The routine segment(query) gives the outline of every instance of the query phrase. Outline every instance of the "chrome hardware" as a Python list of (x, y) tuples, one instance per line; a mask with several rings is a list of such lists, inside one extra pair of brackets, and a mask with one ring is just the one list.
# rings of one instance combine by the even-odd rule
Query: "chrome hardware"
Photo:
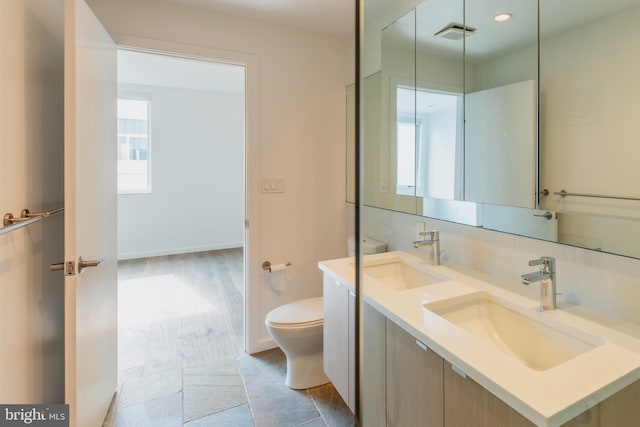
[(82, 274), (85, 269), (91, 267), (96, 267), (98, 266), (106, 260), (104, 258), (100, 258), (96, 260), (85, 260), (81, 257), (79, 257), (78, 266), (78, 274)]
[(556, 309), (556, 281), (555, 258), (543, 256), (543, 257), (529, 261), (529, 266), (540, 266), (539, 271), (534, 272), (521, 275), (520, 277), (523, 284), (528, 285), (535, 282), (540, 282), (540, 305), (543, 310), (552, 310)]
[(451, 369), (456, 373), (462, 377), (464, 379), (466, 378), (466, 374), (463, 370), (452, 364), (451, 365)]
[(532, 216), (537, 217), (542, 217), (548, 219), (546, 220), (550, 220), (553, 218), (553, 214), (549, 211), (545, 212), (547, 213), (541, 214), (535, 214)]
[(424, 231), (419, 233), (419, 236), (427, 238), (421, 240), (413, 241), (412, 244), (414, 248), (418, 248), (424, 246), (429, 246), (429, 250), (428, 259), (431, 265), (441, 265), (440, 252), (440, 245), (439, 230), (431, 230), (429, 231)]
[(552, 193), (555, 195), (562, 196), (560, 197), (573, 196), (581, 197), (596, 198), (612, 199), (623, 200), (640, 201), (640, 198), (623, 196), (619, 196), (599, 195), (595, 194), (575, 193), (568, 192), (564, 190), (560, 190), (562, 191)]

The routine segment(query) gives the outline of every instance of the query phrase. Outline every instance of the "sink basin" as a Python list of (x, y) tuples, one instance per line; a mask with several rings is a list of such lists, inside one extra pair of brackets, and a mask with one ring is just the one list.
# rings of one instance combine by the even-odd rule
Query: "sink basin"
[(429, 271), (425, 268), (418, 265), (414, 265), (399, 257), (386, 259), (378, 260), (372, 263), (365, 263), (363, 270), (365, 282), (368, 279), (374, 279), (382, 283), (391, 289), (400, 291), (434, 284), (449, 280), (452, 280), (448, 277), (434, 272)]
[[(501, 300), (484, 291), (474, 293), (435, 302), (423, 304), (423, 308), (437, 315), (491, 346), (516, 359), (529, 368), (539, 371), (545, 371), (603, 344), (604, 340), (566, 326), (547, 317), (544, 313), (516, 306)], [(429, 321), (425, 315), (425, 322)]]

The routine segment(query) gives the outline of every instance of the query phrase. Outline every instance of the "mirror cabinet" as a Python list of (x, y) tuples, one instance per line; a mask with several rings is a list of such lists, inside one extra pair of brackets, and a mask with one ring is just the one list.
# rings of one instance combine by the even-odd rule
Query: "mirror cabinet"
[(363, 204), (639, 258), (640, 244), (633, 239), (640, 224), (640, 168), (635, 164), (640, 157), (640, 133), (636, 129), (640, 87), (635, 80), (640, 73), (640, 51), (633, 25), (640, 17), (640, 0), (587, 1), (581, 0), (543, 0), (520, 2), (501, 0), (431, 0), (405, 10), (396, 10), (396, 19), (380, 32), (380, 69), (363, 79)]

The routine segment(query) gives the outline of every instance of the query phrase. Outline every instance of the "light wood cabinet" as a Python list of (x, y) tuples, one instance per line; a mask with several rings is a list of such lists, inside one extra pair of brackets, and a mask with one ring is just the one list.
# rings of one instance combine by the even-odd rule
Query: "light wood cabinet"
[(632, 384), (600, 403), (600, 404), (562, 426), (563, 427), (613, 427), (640, 426), (640, 380)]
[(535, 427), (535, 425), (470, 378), (464, 377), (453, 370), (450, 363), (444, 362), (444, 418), (446, 427)]
[(361, 425), (368, 427), (386, 427), (386, 317), (379, 312), (368, 303), (364, 303), (362, 316), (363, 320), (363, 348), (362, 355), (361, 420)]
[(351, 411), (355, 414), (356, 398), (355, 393), (357, 377), (356, 366), (356, 335), (355, 330), (357, 322), (356, 321), (356, 304), (355, 293), (350, 290), (348, 292), (348, 339), (347, 343), (348, 349), (348, 398), (346, 402)]
[(356, 324), (355, 317), (355, 295), (349, 291), (347, 286), (325, 274), (323, 278), (323, 314), (324, 318), (323, 335), (323, 366), (326, 374), (342, 398), (353, 412), (355, 409), (355, 328)]
[[(451, 364), (432, 351), (423, 349), (417, 339), (365, 302), (363, 306), (362, 404), (361, 420), (364, 427), (400, 426), (489, 427), (534, 427), (534, 424), (472, 379), (455, 371)], [(562, 425), (562, 427), (623, 427), (640, 426), (640, 380), (632, 384), (574, 419)]]
[(443, 400), (443, 359), (389, 319), (386, 320), (386, 414), (387, 426), (400, 427), (405, 426), (410, 427), (419, 426), (440, 427), (444, 425)]

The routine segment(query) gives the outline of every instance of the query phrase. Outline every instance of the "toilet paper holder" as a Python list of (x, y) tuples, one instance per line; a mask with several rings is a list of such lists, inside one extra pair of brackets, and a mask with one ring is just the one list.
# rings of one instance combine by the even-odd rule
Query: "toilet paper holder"
[[(270, 261), (264, 261), (262, 264), (262, 269), (271, 273), (271, 269), (272, 265)], [(286, 264), (285, 262), (285, 267), (288, 267), (292, 265), (291, 262), (287, 262)]]

